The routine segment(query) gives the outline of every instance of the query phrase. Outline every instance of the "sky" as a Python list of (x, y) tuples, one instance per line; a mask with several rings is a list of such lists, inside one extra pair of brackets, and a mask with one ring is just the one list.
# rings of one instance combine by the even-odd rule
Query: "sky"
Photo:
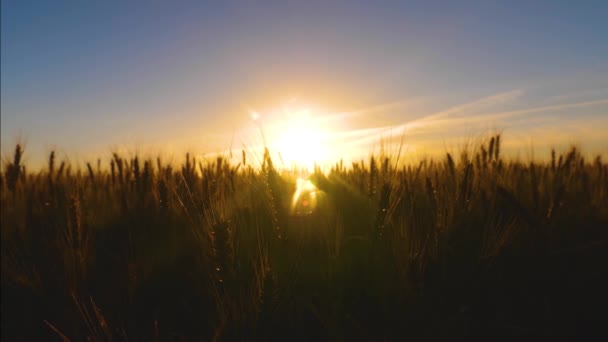
[[(564, 149), (575, 143), (589, 153), (608, 155), (608, 1), (321, 1), (208, 2), (200, 1), (1, 1), (1, 150), (5, 158), (18, 140), (25, 143), (28, 162), (39, 163), (52, 148), (75, 161), (93, 160), (117, 150), (141, 153), (180, 154), (186, 150), (203, 155), (265, 144), (277, 149), (290, 144), (284, 155), (306, 154), (305, 148), (326, 159), (357, 158), (383, 144), (401, 144), (412, 156), (449, 150), (488, 134), (502, 131), (506, 150), (519, 158), (546, 153), (549, 148)], [(309, 137), (305, 145), (297, 147), (300, 135)]]

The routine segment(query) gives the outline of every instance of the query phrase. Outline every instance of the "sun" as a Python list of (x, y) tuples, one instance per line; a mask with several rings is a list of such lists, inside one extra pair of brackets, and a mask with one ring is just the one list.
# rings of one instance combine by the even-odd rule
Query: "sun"
[(286, 166), (293, 167), (303, 167), (310, 170), (314, 167), (315, 163), (320, 164), (326, 162), (329, 155), (330, 149), (328, 142), (329, 133), (326, 127), (323, 127), (319, 118), (314, 116), (310, 109), (306, 108), (298, 108), (300, 109), (286, 111), (275, 129), (273, 141), (273, 146), (279, 154)]
[(259, 111), (248, 107), (250, 120), (255, 124), (251, 126), (253, 135), (256, 131), (261, 133), (264, 148), (268, 148), (271, 153), (279, 159), (275, 165), (279, 165), (288, 169), (312, 172), (316, 166), (326, 169), (332, 162), (331, 158), (336, 158), (338, 148), (336, 144), (338, 140), (333, 125), (333, 113), (315, 105), (309, 104), (305, 105), (298, 101), (291, 100), (278, 107)]

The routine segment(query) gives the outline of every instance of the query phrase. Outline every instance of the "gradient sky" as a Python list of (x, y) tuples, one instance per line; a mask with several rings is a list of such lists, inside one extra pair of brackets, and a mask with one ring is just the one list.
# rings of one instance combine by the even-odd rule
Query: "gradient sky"
[[(427, 153), (496, 130), (504, 131), (506, 147), (519, 154), (577, 143), (590, 153), (608, 153), (608, 1), (403, 1), (379, 5), (374, 1), (273, 2), (131, 1), (1, 1), (1, 137), (3, 156), (19, 138), (26, 142), (29, 160), (35, 163), (53, 148), (82, 161), (118, 149), (174, 153), (189, 149), (198, 153), (218, 152), (233, 146), (254, 145), (261, 126), (270, 133), (281, 119), (277, 109), (287, 106), (318, 108), (314, 115), (330, 129), (332, 145), (341, 144), (343, 153), (368, 150), (383, 136), (405, 132), (405, 140), (411, 151)], [(259, 122), (251, 122), (250, 111), (261, 113)]]

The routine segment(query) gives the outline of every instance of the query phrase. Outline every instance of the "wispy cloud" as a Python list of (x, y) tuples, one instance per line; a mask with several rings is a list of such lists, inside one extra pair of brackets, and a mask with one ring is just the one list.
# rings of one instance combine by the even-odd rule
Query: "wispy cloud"
[(478, 99), (473, 101), (455, 106), (423, 117), (410, 122), (409, 124), (429, 121), (458, 114), (470, 114), (491, 108), (497, 105), (512, 101), (520, 97), (524, 93), (522, 89), (516, 89), (507, 92), (496, 94)]
[(361, 108), (356, 109), (348, 111), (333, 113), (317, 118), (318, 122), (321, 123), (351, 119), (355, 117), (372, 114), (377, 114), (386, 112), (398, 109), (403, 108), (411, 102), (407, 100), (399, 100)]
[(608, 104), (608, 99), (601, 99), (598, 100), (563, 104), (528, 108), (517, 110), (491, 113), (479, 115), (468, 116), (453, 118), (448, 118), (432, 120), (416, 125), (412, 126), (411, 123), (406, 123), (405, 126), (410, 125), (411, 129), (422, 128), (425, 126), (431, 126), (437, 128), (447, 127), (454, 129), (465, 125), (470, 126), (482, 123), (485, 124), (503, 122), (506, 120), (511, 119), (528, 114), (548, 112), (556, 112), (569, 109), (588, 107), (596, 106), (604, 104)]
[(459, 119), (466, 120), (468, 117), (460, 117), (463, 115), (474, 113), (491, 108), (494, 106), (513, 100), (519, 97), (523, 94), (523, 90), (517, 89), (506, 92), (497, 94), (477, 99), (477, 100), (462, 104), (434, 113), (398, 124), (339, 132), (335, 133), (335, 137), (343, 139), (348, 138), (354, 139), (349, 142), (349, 146), (362, 144), (376, 140), (381, 136), (387, 134), (391, 135), (393, 134), (400, 135), (415, 129), (415, 128), (427, 126), (453, 115), (458, 115)]
[(600, 99), (596, 100), (526, 108), (516, 110), (492, 112), (485, 114), (468, 115), (489, 109), (520, 97), (523, 91), (517, 90), (495, 95), (461, 105), (417, 119), (390, 126), (390, 125), (340, 132), (335, 134), (336, 139), (342, 139), (346, 147), (359, 146), (376, 142), (380, 139), (400, 139), (401, 135), (405, 134), (407, 139), (423, 140), (425, 136), (431, 136), (436, 140), (438, 136), (448, 136), (457, 133), (463, 133), (463, 130), (482, 129), (492, 125), (507, 128), (511, 125), (524, 123), (528, 125), (555, 122), (554, 118), (544, 115), (540, 117), (526, 118), (528, 114), (556, 112), (572, 109), (598, 106), (608, 104), (608, 99)]

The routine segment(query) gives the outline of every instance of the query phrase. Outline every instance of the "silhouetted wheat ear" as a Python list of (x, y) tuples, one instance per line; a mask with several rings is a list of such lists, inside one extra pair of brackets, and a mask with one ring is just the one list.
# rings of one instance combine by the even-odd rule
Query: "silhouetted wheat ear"
[(110, 163), (111, 171), (111, 180), (112, 184), (115, 184), (116, 176), (116, 168), (115, 161), (112, 159)]
[(56, 177), (56, 181), (59, 181), (61, 178), (66, 167), (66, 165), (65, 161), (62, 161), (58, 170)]
[(118, 182), (122, 185), (123, 185), (125, 180), (124, 176), (123, 161), (115, 152), (113, 155), (114, 160), (116, 164), (117, 170)]
[(161, 178), (158, 182), (158, 191), (159, 197), (158, 201), (159, 201), (158, 205), (161, 210), (167, 210), (168, 208), (168, 189), (165, 178)]
[(557, 209), (562, 205), (562, 200), (564, 196), (565, 190), (565, 186), (562, 182), (557, 188), (552, 199), (552, 201), (547, 211), (546, 217), (546, 221), (552, 220), (555, 217)]
[(447, 164), (449, 173), (451, 177), (454, 177), (455, 175), (455, 164), (453, 159), (450, 153), (447, 153)]
[(536, 168), (534, 162), (530, 163), (531, 183), (532, 196), (533, 200), (533, 207), (535, 211), (539, 208), (540, 200), (539, 185), (537, 173)]
[(602, 171), (603, 167), (602, 166), (602, 160), (601, 156), (597, 156), (595, 159), (594, 163), (596, 168), (596, 172), (597, 172), (600, 178), (602, 178)]
[(80, 239), (82, 230), (81, 221), (80, 202), (77, 195), (70, 196), (69, 218), (68, 227), (71, 228), (69, 232), (71, 234), (75, 234), (74, 236), (70, 236), (70, 240), (72, 240), (76, 245)]
[(51, 193), (51, 197), (53, 197), (54, 189), (54, 184), (53, 175), (55, 171), (55, 152), (53, 151), (52, 150), (49, 156), (48, 170), (47, 181), (50, 193)]
[(20, 144), (17, 144), (14, 153), (13, 161), (7, 165), (6, 173), (6, 177), (7, 185), (8, 189), (14, 192), (16, 189), (17, 184), (20, 179), (20, 174), (22, 170), (21, 160), (23, 155), (23, 150)]
[(153, 181), (153, 172), (152, 163), (149, 159), (144, 162), (144, 168), (142, 176), (143, 181), (142, 182), (142, 187), (140, 191), (143, 193), (147, 193), (149, 190)]
[(88, 174), (90, 181), (93, 186), (95, 186), (95, 177), (93, 169), (90, 163), (88, 161), (86, 164), (88, 172)]
[(373, 155), (372, 155), (370, 159), (370, 172), (368, 190), (368, 195), (371, 199), (376, 193), (376, 186), (377, 170), (376, 161)]
[(472, 164), (467, 163), (464, 171), (462, 180), (460, 185), (459, 198), (459, 202), (464, 209), (467, 205), (468, 200), (469, 202), (469, 195), (471, 191), (473, 172)]
[(163, 170), (161, 158), (159, 157), (157, 157), (156, 160), (156, 164), (157, 170), (159, 173), (159, 175), (162, 171)]
[(384, 183), (381, 188), (380, 193), (380, 197), (377, 211), (376, 220), (376, 226), (375, 224), (376, 231), (374, 235), (374, 239), (380, 239), (384, 237), (385, 233), (385, 226), (388, 214), (389, 207), (390, 203), (389, 203), (391, 192), (391, 188), (389, 183)]
[(566, 156), (566, 158), (563, 165), (563, 169), (567, 172), (571, 171), (571, 169), (575, 160), (577, 155), (577, 151), (575, 147), (573, 147), (568, 153)]
[(499, 161), (500, 149), (501, 136), (499, 133), (497, 136), (496, 134), (495, 145), (495, 160)]
[(223, 175), (223, 169), (224, 163), (223, 165), (224, 158), (223, 160), (222, 156), (218, 156), (216, 159), (216, 175), (219, 176)]
[(390, 161), (388, 157), (386, 157), (383, 159), (381, 171), (383, 177), (386, 177), (388, 174), (390, 170)]
[(488, 159), (488, 154), (487, 150), (486, 150), (484, 145), (482, 144), (480, 149), (481, 151), (482, 161), (484, 166), (484, 168), (487, 163)]
[[(83, 300), (79, 300), (76, 294), (72, 293), (72, 299), (83, 322), (86, 329), (86, 341), (96, 342), (109, 341), (114, 340), (115, 335), (112, 330), (101, 311), (97, 306), (93, 299), (94, 298), (89, 298), (90, 305), (82, 304)], [(63, 334), (49, 323), (45, 321), (60, 337), (64, 338), (63, 341), (70, 341)]]
[(134, 178), (135, 182), (135, 186), (138, 191), (140, 191), (142, 182), (140, 171), (140, 166), (139, 159), (137, 156), (132, 159), (132, 165)]
[(68, 216), (68, 220), (65, 232), (66, 250), (67, 256), (66, 265), (69, 273), (68, 276), (71, 280), (71, 291), (75, 292), (79, 292), (81, 286), (85, 280), (87, 274), (89, 258), (89, 253), (91, 237), (83, 222), (83, 216), (80, 196), (79, 192), (69, 197)]
[(232, 278), (234, 255), (232, 240), (232, 231), (231, 222), (227, 220), (213, 225), (212, 230), (214, 255), (216, 263), (216, 270), (219, 283), (222, 283)]
[(54, 173), (55, 169), (55, 152), (53, 151), (50, 152), (48, 167), (49, 177), (52, 177)]

